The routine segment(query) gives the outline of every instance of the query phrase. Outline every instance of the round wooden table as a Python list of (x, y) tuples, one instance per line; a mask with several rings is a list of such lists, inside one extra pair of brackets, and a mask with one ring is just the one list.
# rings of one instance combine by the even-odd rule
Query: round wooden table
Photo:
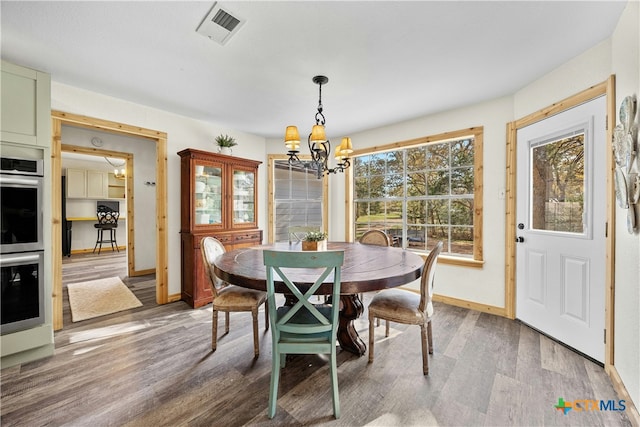
[[(364, 312), (363, 305), (358, 296), (359, 293), (381, 290), (406, 284), (420, 278), (424, 262), (423, 258), (417, 254), (399, 248), (364, 245), (357, 243), (329, 242), (326, 250), (344, 250), (345, 255), (341, 275), (341, 306), (338, 339), (342, 349), (361, 356), (366, 352), (366, 345), (360, 338), (352, 322)], [(263, 248), (282, 251), (301, 251), (301, 243), (282, 242), (271, 245), (265, 245), (239, 249), (227, 252), (213, 261), (214, 273), (223, 280), (238, 286), (266, 291), (266, 269), (263, 262)], [(299, 284), (312, 284), (319, 275), (315, 270), (293, 269), (286, 273), (291, 280)], [(331, 285), (328, 281), (326, 286), (321, 284), (317, 294), (326, 295), (331, 293)], [(276, 282), (276, 292), (286, 293), (286, 285)]]

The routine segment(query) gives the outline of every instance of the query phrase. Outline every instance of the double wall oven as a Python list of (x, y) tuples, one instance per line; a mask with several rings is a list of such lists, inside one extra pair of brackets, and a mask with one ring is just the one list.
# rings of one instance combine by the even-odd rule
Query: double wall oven
[(45, 320), (44, 305), (44, 283), (43, 279), (44, 257), (43, 228), (43, 160), (25, 159), (2, 157), (0, 175), (0, 231), (1, 309), (0, 313), (1, 321), (0, 331), (2, 335), (19, 331), (43, 324)]

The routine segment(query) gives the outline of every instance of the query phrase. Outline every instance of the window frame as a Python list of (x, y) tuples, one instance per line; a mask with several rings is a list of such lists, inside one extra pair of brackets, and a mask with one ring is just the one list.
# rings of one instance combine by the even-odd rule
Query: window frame
[[(353, 157), (407, 149), (422, 145), (440, 143), (472, 137), (474, 141), (474, 162), (473, 166), (474, 172), (474, 191), (473, 200), (474, 204), (473, 217), (473, 256), (469, 258), (452, 254), (440, 255), (439, 259), (441, 263), (469, 267), (480, 268), (484, 265), (483, 252), (483, 134), (485, 129), (481, 126), (459, 130), (376, 146), (354, 150)], [(346, 204), (345, 220), (348, 225), (345, 235), (346, 241), (355, 241), (355, 211), (353, 177), (353, 168), (349, 168), (345, 174)], [(415, 251), (426, 256), (426, 251)]]
[[(275, 186), (275, 181), (274, 177), (275, 171), (275, 161), (280, 160), (288, 161), (289, 157), (283, 154), (270, 154), (268, 157), (268, 213), (267, 242), (271, 244), (275, 243), (276, 230), (275, 211), (276, 205), (274, 184)], [(328, 229), (328, 178), (325, 174), (322, 179), (323, 196), (322, 199), (322, 229), (326, 232)], [(300, 160), (311, 160), (311, 155), (299, 155)]]

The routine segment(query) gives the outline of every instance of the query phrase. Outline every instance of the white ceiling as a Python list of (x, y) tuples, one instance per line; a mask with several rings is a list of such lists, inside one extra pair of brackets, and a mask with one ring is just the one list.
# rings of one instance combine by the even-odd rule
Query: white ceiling
[(352, 133), (510, 94), (611, 36), (627, 1), (354, 1), (226, 1), (218, 3), (228, 12), (247, 20), (235, 36), (222, 46), (195, 32), (215, 2), (123, 1), (100, 2), (90, 1), (1, 1), (1, 58), (52, 74), (52, 80), (267, 137), (282, 137), (286, 125), (297, 124), (302, 134), (312, 127), (319, 89), (310, 79), (319, 73), (330, 77), (322, 91), (328, 134), (333, 139)]

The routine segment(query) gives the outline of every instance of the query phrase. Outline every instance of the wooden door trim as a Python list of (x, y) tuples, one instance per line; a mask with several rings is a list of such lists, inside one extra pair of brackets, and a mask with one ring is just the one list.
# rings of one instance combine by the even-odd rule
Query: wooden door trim
[[(505, 309), (507, 316), (511, 319), (515, 318), (516, 282), (516, 247), (515, 243), (516, 233), (515, 225), (516, 219), (516, 175), (517, 130), (569, 109), (603, 95), (607, 97), (606, 126), (607, 132), (606, 141), (611, 141), (612, 134), (615, 123), (615, 76), (611, 75), (607, 80), (583, 91), (522, 118), (507, 124), (506, 165), (506, 208), (505, 231)], [(613, 175), (614, 165), (611, 150), (607, 148), (606, 170), (606, 220), (607, 224), (605, 271), (605, 369), (609, 370), (613, 365), (614, 359), (614, 308), (615, 224), (615, 209), (613, 185)]]
[[(168, 251), (167, 228), (167, 133), (106, 120), (52, 110), (52, 145), (51, 149), (52, 163), (52, 235), (52, 243), (54, 248), (61, 247), (62, 220), (61, 215), (61, 198), (62, 192), (60, 179), (54, 179), (61, 176), (62, 161), (61, 157), (62, 139), (62, 125), (81, 127), (135, 137), (148, 139), (156, 143), (156, 297), (156, 303), (161, 304), (170, 303), (168, 293)], [(62, 303), (62, 251), (54, 250), (52, 254), (53, 286), (53, 321), (54, 331), (63, 328)], [(133, 248), (134, 242), (130, 241), (129, 249)], [(128, 163), (128, 169), (133, 167)], [(132, 184), (127, 186), (132, 189)]]
[[(127, 203), (126, 224), (127, 240), (128, 262), (128, 276), (133, 277), (141, 275), (135, 268), (135, 234), (133, 225), (135, 218), (135, 214), (132, 201), (135, 200), (133, 183), (134, 181), (134, 172), (133, 163), (134, 157), (132, 153), (100, 149), (98, 148), (61, 144), (61, 152), (69, 152), (90, 155), (117, 158), (126, 160), (126, 199)], [(154, 273), (156, 269), (152, 269), (148, 274)]]

